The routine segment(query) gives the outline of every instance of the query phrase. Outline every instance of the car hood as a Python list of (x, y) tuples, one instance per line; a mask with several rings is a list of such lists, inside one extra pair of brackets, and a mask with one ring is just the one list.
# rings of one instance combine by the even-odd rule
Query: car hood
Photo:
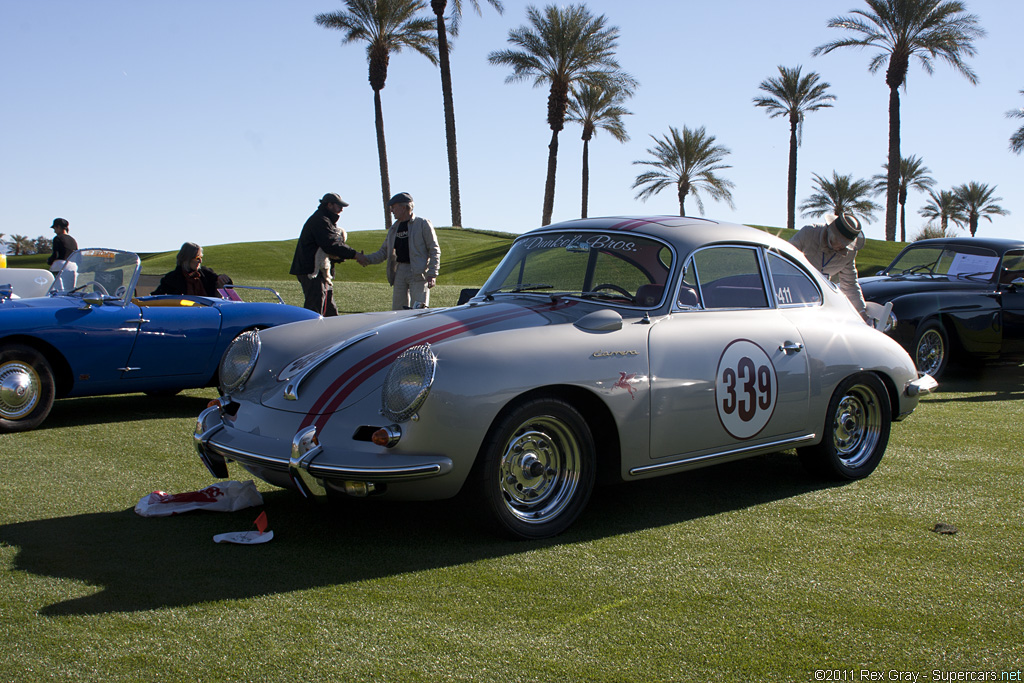
[(869, 301), (884, 303), (904, 295), (943, 291), (970, 291), (990, 288), (990, 284), (976, 281), (952, 279), (945, 276), (911, 275), (909, 276), (875, 276), (860, 278), (859, 280), (865, 299)]
[[(261, 331), (261, 346), (258, 364), (240, 396), (280, 410), (308, 413), (333, 412), (379, 388), (387, 371), (397, 356), (412, 346), (430, 344), (435, 354), (442, 358), (444, 346), (470, 337), (481, 338), (509, 331), (560, 324), (611, 325), (623, 319), (617, 312), (582, 302), (517, 299), (513, 302), (487, 302), (442, 309), (356, 314), (295, 323)], [(487, 339), (480, 339), (479, 344), (488, 344)]]
[(39, 297), (19, 299), (6, 299), (0, 300), (0, 311), (7, 310), (24, 310), (28, 309), (47, 310), (60, 309), (72, 307), (79, 308), (84, 305), (81, 299), (70, 299), (67, 297)]

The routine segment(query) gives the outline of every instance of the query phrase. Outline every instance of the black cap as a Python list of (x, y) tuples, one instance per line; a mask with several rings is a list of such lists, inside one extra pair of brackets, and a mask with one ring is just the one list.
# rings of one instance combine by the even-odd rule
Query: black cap
[(407, 192), (403, 192), (395, 195), (388, 201), (388, 206), (392, 206), (399, 203), (412, 203), (413, 199), (411, 195)]
[(327, 202), (338, 204), (344, 207), (349, 206), (349, 203), (345, 201), (341, 198), (339, 194), (335, 193), (326, 193), (320, 201), (323, 203), (329, 203)]

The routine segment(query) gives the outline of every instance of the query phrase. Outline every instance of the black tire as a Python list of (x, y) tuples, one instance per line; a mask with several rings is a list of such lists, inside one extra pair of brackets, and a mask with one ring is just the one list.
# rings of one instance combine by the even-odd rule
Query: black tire
[(949, 338), (942, 324), (937, 321), (931, 321), (921, 326), (915, 338), (912, 354), (913, 359), (918, 370), (937, 379), (941, 376), (947, 365), (949, 358)]
[(829, 403), (823, 427), (823, 438), (819, 444), (797, 450), (801, 461), (813, 473), (835, 480), (854, 480), (866, 477), (877, 467), (887, 447), (891, 425), (891, 408), (887, 391), (876, 375), (863, 373), (846, 378), (837, 388)]
[(526, 401), (495, 422), (482, 445), (475, 468), (475, 490), (487, 514), (500, 530), (519, 539), (541, 539), (557, 535), (570, 526), (586, 506), (594, 486), (596, 467), (596, 453), (592, 433), (584, 418), (573, 406), (561, 400), (549, 398)]
[(23, 345), (13, 344), (0, 348), (0, 433), (32, 430), (39, 426), (50, 413), (55, 397), (55, 384), (53, 372), (47, 360), (37, 350)]

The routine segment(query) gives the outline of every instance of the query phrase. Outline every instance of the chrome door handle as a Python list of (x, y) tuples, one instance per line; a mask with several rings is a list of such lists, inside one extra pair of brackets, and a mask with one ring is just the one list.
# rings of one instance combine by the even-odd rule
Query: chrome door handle
[(787, 355), (790, 355), (799, 352), (803, 350), (803, 344), (798, 342), (785, 341), (778, 349)]

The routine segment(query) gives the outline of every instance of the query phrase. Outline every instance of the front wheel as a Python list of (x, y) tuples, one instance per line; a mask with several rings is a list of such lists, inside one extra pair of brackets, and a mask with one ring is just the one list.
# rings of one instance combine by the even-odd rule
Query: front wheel
[(31, 430), (39, 426), (50, 412), (55, 398), (55, 383), (53, 373), (47, 360), (35, 349), (22, 345), (11, 345), (0, 348), (0, 433)]
[(593, 437), (585, 420), (575, 408), (564, 401), (552, 398), (531, 400), (515, 408), (492, 427), (479, 453), (477, 485), (487, 512), (502, 530), (520, 539), (541, 539), (559, 534), (574, 522), (586, 505), (594, 486), (596, 459)]
[(932, 321), (922, 326), (915, 338), (913, 357), (916, 366), (919, 371), (937, 379), (946, 367), (949, 355), (949, 345), (948, 336), (943, 326), (938, 321)]
[(888, 395), (883, 384), (875, 375), (864, 373), (847, 378), (839, 385), (831, 398), (825, 418), (823, 437), (820, 443), (814, 446), (798, 449), (799, 456), (806, 467), (817, 474), (840, 480), (854, 480), (866, 477), (877, 467), (886, 449), (891, 427), (891, 409)]

